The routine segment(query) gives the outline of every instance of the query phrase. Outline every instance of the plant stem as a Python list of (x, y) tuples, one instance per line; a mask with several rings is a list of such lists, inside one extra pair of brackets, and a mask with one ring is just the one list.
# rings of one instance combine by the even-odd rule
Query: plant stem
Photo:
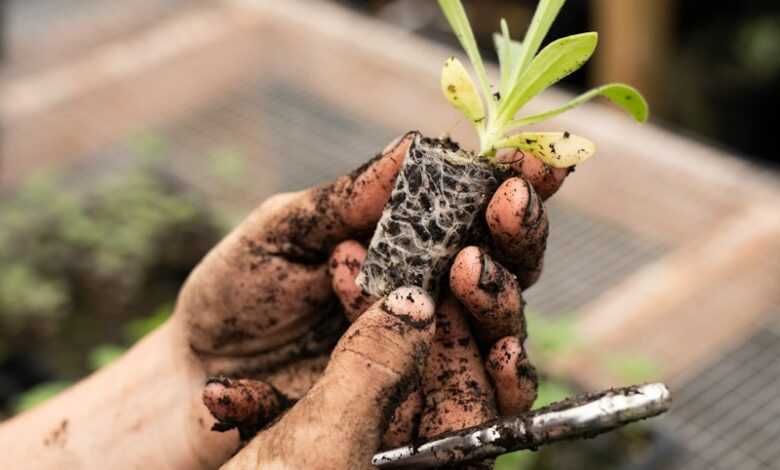
[(480, 147), (479, 154), (485, 156), (490, 156), (496, 151), (495, 144), (500, 140), (503, 135), (504, 124), (498, 119), (498, 116), (493, 115), (488, 118), (487, 124), (482, 132), (480, 132)]

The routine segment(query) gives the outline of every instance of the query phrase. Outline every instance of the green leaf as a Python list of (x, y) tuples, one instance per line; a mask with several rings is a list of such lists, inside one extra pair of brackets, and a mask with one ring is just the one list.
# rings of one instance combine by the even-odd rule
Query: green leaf
[(604, 96), (634, 117), (637, 122), (644, 122), (648, 119), (649, 113), (649, 108), (646, 101), (639, 91), (632, 87), (621, 83), (614, 83), (601, 86), (585, 93), (573, 99), (561, 107), (542, 113), (525, 117), (513, 121), (508, 125), (509, 129), (544, 121), (576, 107), (598, 96)]
[(501, 33), (494, 33), (493, 38), (499, 60), (500, 70), (501, 76), (500, 91), (502, 95), (507, 94), (509, 89), (509, 83), (514, 64), (518, 62), (522, 53), (522, 43), (511, 39), (506, 19), (501, 18)]
[(464, 50), (467, 54), (474, 68), (485, 99), (492, 110), (492, 103), (490, 87), (485, 68), (472, 30), (466, 14), (460, 0), (439, 0), (439, 4), (449, 23)]
[(595, 145), (590, 141), (582, 137), (565, 132), (525, 132), (513, 135), (500, 140), (496, 143), (495, 148), (513, 148), (528, 152), (555, 168), (565, 168), (573, 166), (591, 157), (595, 152)]
[(470, 120), (475, 123), (478, 123), (485, 119), (485, 114), (482, 101), (471, 78), (462, 63), (456, 57), (452, 57), (445, 61), (441, 77), (441, 87), (445, 96), (452, 105), (458, 109)]
[(551, 26), (558, 15), (566, 0), (541, 0), (538, 5), (523, 41), (525, 47), (521, 56), (515, 66), (515, 70), (512, 71), (513, 84), (516, 84), (527, 67), (531, 62), (538, 51)]
[(591, 56), (595, 50), (598, 40), (598, 35), (594, 31), (570, 36), (554, 41), (542, 50), (519, 80), (506, 98), (500, 103), (498, 120), (502, 123), (508, 123), (520, 108), (541, 92), (580, 68)]

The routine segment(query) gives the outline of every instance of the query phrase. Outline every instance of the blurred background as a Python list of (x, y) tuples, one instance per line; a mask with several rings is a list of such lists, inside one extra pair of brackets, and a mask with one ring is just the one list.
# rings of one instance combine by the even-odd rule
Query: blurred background
[[(413, 128), (435, 136), (447, 132), (468, 146), (475, 141), (469, 126), (441, 97), (438, 77), (444, 58), (460, 52), (434, 0), (287, 0), (0, 0), (0, 420), (34, 405), (109, 362), (168, 317), (181, 282), (206, 251), (258, 202), (277, 191), (296, 190), (332, 178), (360, 164), (400, 133)], [(620, 80), (637, 86), (651, 103), (652, 124), (640, 126), (602, 103), (591, 103), (539, 127), (585, 134), (599, 145), (599, 156), (581, 167), (549, 205), (551, 232), (544, 275), (528, 293), (531, 356), (543, 375), (539, 406), (580, 391), (652, 380), (667, 380), (676, 396), (673, 410), (663, 418), (588, 441), (504, 456), (496, 466), (501, 469), (780, 469), (780, 273), (780, 184), (776, 110), (780, 108), (780, 3), (772, 0), (698, 2), (691, 0), (569, 0), (549, 38), (598, 29), (600, 48), (587, 66), (529, 104), (529, 111), (548, 109), (591, 85)], [(516, 38), (523, 34), (536, 2), (531, 0), (464, 0), (485, 56), (494, 59), (491, 36), (503, 15)]]

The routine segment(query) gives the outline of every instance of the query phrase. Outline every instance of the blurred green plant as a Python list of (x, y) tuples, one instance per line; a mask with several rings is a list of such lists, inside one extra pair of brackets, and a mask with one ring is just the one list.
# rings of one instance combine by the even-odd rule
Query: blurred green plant
[(215, 149), (207, 155), (210, 165), (210, 170), (213, 176), (226, 186), (234, 188), (239, 186), (244, 182), (247, 168), (246, 161), (243, 156), (238, 150), (228, 147), (224, 147)]
[(127, 348), (114, 344), (100, 344), (91, 351), (89, 355), (89, 364), (93, 370), (97, 370), (108, 365), (113, 362), (126, 352)]
[(162, 135), (154, 131), (146, 129), (138, 132), (129, 138), (128, 145), (132, 153), (136, 156), (142, 159), (144, 163), (155, 163), (167, 153), (168, 149), (167, 139)]
[(98, 185), (95, 189), (87, 193), (64, 189), (60, 182), (51, 178), (37, 178), (24, 185), (13, 198), (0, 204), (0, 262), (0, 323), (5, 331), (18, 331), (19, 324), (29, 317), (59, 317), (71, 313), (84, 296), (77, 288), (97, 289), (114, 288), (111, 298), (115, 308), (125, 300), (136, 295), (146, 279), (145, 273), (157, 265), (173, 263), (188, 248), (180, 243), (205, 237), (202, 250), (219, 238), (220, 230), (212, 218), (190, 194), (176, 189), (172, 182), (148, 169), (142, 169)]
[(535, 312), (527, 312), (526, 317), (530, 347), (534, 356), (534, 362), (540, 364), (547, 363), (555, 357), (577, 346), (578, 342), (575, 326), (575, 317), (569, 313), (552, 317), (544, 316)]
[(72, 384), (68, 381), (53, 381), (40, 384), (30, 389), (16, 398), (12, 405), (12, 412), (16, 414), (27, 410), (51, 398), (64, 390)]
[(658, 363), (649, 358), (637, 355), (621, 354), (610, 354), (604, 358), (606, 368), (614, 374), (618, 379), (627, 384), (633, 384), (651, 381), (661, 376), (661, 369)]
[(732, 52), (738, 60), (740, 64), (759, 78), (770, 79), (780, 74), (780, 16), (768, 16), (755, 18), (742, 23), (737, 31), (737, 39), (734, 43)]
[(128, 342), (134, 343), (139, 340), (163, 324), (171, 315), (175, 304), (171, 302), (163, 305), (154, 313), (148, 316), (132, 320), (125, 325), (124, 330), (124, 335)]
[[(0, 362), (6, 353), (26, 357), (56, 378), (74, 379), (114, 359), (130, 344), (156, 327), (170, 315), (172, 301), (187, 274), (225, 232), (218, 216), (208, 209), (201, 197), (169, 174), (165, 157), (167, 150), (166, 139), (154, 133), (136, 135), (128, 144), (135, 157), (130, 168), (112, 176), (94, 177), (87, 172), (73, 175), (43, 174), (32, 177), (12, 192), (5, 193), (0, 203)], [(13, 402), (25, 407), (62, 388), (62, 381), (43, 384)], [(149, 317), (137, 318), (137, 312), (155, 312)]]
[[(38, 385), (17, 396), (12, 405), (12, 413), (19, 413), (31, 408), (55, 396), (71, 385), (72, 381), (50, 381)], [(151, 315), (129, 321), (123, 328), (127, 343), (131, 345), (154, 330), (165, 322), (173, 312), (173, 304), (166, 304)], [(89, 353), (88, 362), (92, 371), (96, 371), (112, 363), (124, 354), (130, 347), (109, 343), (96, 345)]]

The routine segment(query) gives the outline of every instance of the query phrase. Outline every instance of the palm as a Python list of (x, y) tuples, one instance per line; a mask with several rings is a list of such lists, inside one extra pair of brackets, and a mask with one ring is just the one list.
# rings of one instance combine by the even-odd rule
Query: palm
[[(337, 311), (326, 267), (323, 263), (304, 264), (292, 261), (279, 254), (270, 254), (256, 240), (267, 238), (272, 231), (263, 227), (253, 232), (253, 217), (241, 225), (206, 258), (193, 274), (182, 292), (181, 304), (192, 349), (202, 361), (208, 375), (240, 376), (265, 379), (289, 396), (298, 398), (320, 374), (330, 351), (346, 327), (346, 318)], [(267, 218), (275, 209), (262, 205), (255, 217)]]

